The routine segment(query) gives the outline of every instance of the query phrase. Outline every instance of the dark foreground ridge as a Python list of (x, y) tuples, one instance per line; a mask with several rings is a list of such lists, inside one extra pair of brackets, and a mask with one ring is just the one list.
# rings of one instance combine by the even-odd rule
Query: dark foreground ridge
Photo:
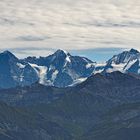
[(139, 76), (120, 73), (121, 72), (112, 72), (114, 73), (102, 74), (98, 74), (91, 76), (83, 83), (73, 87), (64, 88), (48, 87), (41, 85), (37, 83), (30, 86), (13, 88), (0, 91), (0, 101), (1, 99), (0, 108), (0, 139), (3, 140), (44, 140), (109, 140), (139, 140), (140, 136), (140, 80)]

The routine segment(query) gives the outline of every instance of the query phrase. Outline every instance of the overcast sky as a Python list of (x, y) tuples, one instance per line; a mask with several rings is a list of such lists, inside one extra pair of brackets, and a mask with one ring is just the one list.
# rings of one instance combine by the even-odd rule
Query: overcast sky
[(140, 50), (140, 0), (0, 0), (0, 50), (10, 50), (17, 54), (20, 57), (24, 57), (28, 55), (35, 55), (37, 56), (41, 55), (45, 56), (51, 53), (57, 49), (64, 49), (69, 51), (75, 54), (76, 53), (90, 57), (94, 59), (99, 59), (99, 56), (103, 54), (105, 55), (105, 59), (111, 55), (118, 52), (122, 51), (122, 49), (126, 49), (133, 48)]

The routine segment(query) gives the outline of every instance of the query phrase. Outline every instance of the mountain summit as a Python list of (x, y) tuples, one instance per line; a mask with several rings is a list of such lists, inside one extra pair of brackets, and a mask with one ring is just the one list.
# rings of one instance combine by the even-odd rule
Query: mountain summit
[(131, 51), (125, 51), (119, 54), (112, 57), (107, 63), (109, 64), (113, 64), (114, 63), (115, 64), (126, 63), (130, 61), (131, 60), (135, 59), (136, 58), (138, 54), (140, 54), (137, 50), (133, 49), (129, 50)]
[(128, 52), (135, 54), (136, 54), (140, 53), (139, 51), (135, 49), (132, 49)]
[[(107, 72), (120, 71), (124, 73), (133, 72), (137, 74), (139, 74), (139, 65), (138, 67), (140, 58), (140, 52), (134, 49), (132, 49), (128, 51), (125, 51), (117, 55), (115, 55), (110, 59), (108, 60), (106, 65), (104, 69), (104, 72)], [(134, 66), (133, 65), (137, 65), (136, 66)], [(134, 67), (132, 69), (132, 66)], [(136, 63), (137, 61), (137, 64)], [(131, 68), (131, 71), (130, 69)]]
[(4, 61), (3, 62), (12, 60), (10, 61), (14, 60), (13, 61), (15, 60), (16, 62), (18, 59), (16, 56), (9, 51), (5, 51), (1, 53), (0, 54), (0, 60)]
[(69, 55), (70, 55), (67, 51), (59, 49), (53, 54), (57, 56), (61, 56), (66, 55), (64, 56)]
[(38, 74), (40, 78), (40, 82), (43, 84), (48, 85), (53, 85), (59, 87), (64, 87), (74, 84), (72, 83), (77, 83), (77, 81), (82, 81), (93, 73), (93, 71), (95, 68), (95, 63), (94, 63), (90, 60), (84, 57), (74, 56), (71, 55), (65, 51), (61, 50), (57, 50), (55, 53), (47, 57), (38, 57), (40, 58), (33, 57), (29, 57), (23, 60), (24, 62), (28, 63), (38, 71)]

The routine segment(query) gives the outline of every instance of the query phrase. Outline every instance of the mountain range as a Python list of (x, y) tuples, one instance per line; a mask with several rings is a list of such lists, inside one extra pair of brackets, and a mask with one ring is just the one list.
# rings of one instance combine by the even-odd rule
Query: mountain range
[(0, 53), (0, 88), (9, 88), (19, 86), (26, 86), (38, 82), (41, 84), (48, 86), (63, 87), (73, 86), (80, 83), (84, 81), (90, 76), (97, 73), (108, 73), (116, 71), (119, 71), (123, 73), (127, 73), (140, 74), (140, 53), (136, 50), (132, 49), (129, 51), (125, 51), (119, 54), (114, 56), (109, 60), (106, 62), (102, 64), (95, 62), (92, 61), (87, 58), (78, 56), (73, 56), (67, 52), (62, 50), (58, 50), (53, 54), (49, 56), (45, 57), (28, 57), (24, 59), (18, 59), (15, 55), (8, 51), (6, 51), (2, 53)]

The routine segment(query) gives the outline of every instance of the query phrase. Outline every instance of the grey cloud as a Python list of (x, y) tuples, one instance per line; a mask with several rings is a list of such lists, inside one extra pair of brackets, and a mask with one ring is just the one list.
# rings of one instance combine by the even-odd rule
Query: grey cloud
[(49, 39), (49, 37), (47, 37), (47, 38), (43, 36), (42, 37), (40, 36), (36, 36), (29, 35), (25, 36), (20, 36), (15, 39), (18, 41), (43, 41), (47, 39)]
[(21, 47), (15, 48), (17, 47), (13, 48), (7, 48), (7, 50), (16, 51), (22, 51), (20, 52), (25, 51), (23, 52), (30, 51), (40, 51), (38, 50), (43, 51), (51, 51), (49, 50), (54, 51), (57, 49), (48, 48), (36, 47), (26, 47), (28, 48)]

